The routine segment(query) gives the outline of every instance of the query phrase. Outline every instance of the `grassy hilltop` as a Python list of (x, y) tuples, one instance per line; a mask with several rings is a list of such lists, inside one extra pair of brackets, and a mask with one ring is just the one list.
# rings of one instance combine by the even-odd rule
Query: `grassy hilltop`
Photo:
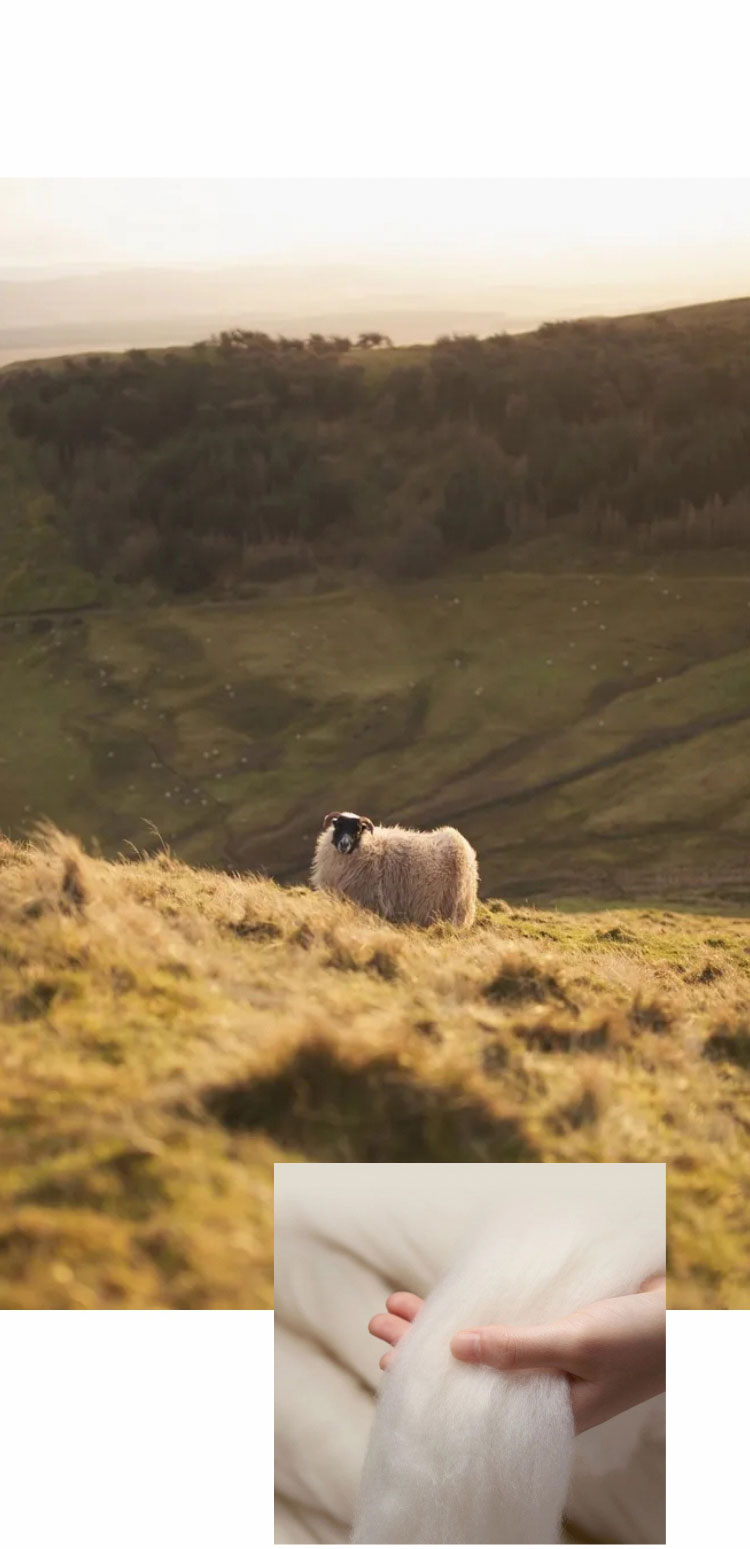
[(474, 931), (397, 929), (338, 900), (265, 880), (190, 869), (167, 855), (119, 865), (85, 857), (75, 842), (51, 834), (33, 846), (5, 844), (0, 854), (0, 1008), (3, 1024), (0, 1118), (0, 1307), (269, 1307), (272, 1300), (272, 1161), (276, 1160), (670, 1161), (671, 1304), (680, 1307), (745, 1306), (750, 1245), (748, 1111), (750, 1088), (750, 951), (743, 921), (653, 908), (571, 912), (485, 903)]

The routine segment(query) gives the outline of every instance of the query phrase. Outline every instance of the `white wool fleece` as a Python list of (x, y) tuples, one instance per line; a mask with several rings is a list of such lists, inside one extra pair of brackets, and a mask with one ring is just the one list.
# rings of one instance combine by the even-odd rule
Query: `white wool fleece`
[(472, 925), (476, 915), (478, 874), (476, 854), (462, 834), (450, 826), (424, 832), (395, 826), (375, 826), (371, 834), (365, 830), (355, 851), (341, 856), (331, 841), (331, 832), (325, 828), (317, 839), (310, 879), (314, 888), (335, 891), (394, 922), (427, 926), (443, 919), (462, 927)]
[(565, 1203), (554, 1196), (531, 1207), (510, 1201), (468, 1245), (426, 1301), (383, 1380), (362, 1476), (352, 1542), (365, 1543), (557, 1544), (571, 1479), (574, 1431), (566, 1378), (558, 1374), (536, 1371), (508, 1373), (458, 1362), (449, 1351), (450, 1338), (461, 1329), (499, 1323), (530, 1324), (558, 1319), (595, 1300), (636, 1291), (645, 1278), (664, 1269), (664, 1198), (662, 1189), (635, 1189), (625, 1186)]

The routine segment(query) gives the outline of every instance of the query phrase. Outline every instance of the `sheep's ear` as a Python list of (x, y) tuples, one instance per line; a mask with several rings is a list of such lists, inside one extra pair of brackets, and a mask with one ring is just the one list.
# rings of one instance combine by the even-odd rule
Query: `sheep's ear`
[(374, 825), (372, 820), (368, 817), (361, 817), (360, 821), (363, 827), (363, 828), (367, 828), (370, 832), (374, 832)]
[(341, 816), (341, 812), (331, 812), (326, 815), (323, 824), (323, 832), (334, 822), (334, 820)]

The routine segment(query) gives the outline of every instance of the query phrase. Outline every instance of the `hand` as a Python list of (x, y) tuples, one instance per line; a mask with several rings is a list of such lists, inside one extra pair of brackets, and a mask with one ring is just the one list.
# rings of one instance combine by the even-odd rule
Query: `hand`
[[(554, 1323), (536, 1326), (498, 1326), (461, 1331), (450, 1341), (455, 1358), (508, 1371), (537, 1367), (562, 1371), (568, 1379), (576, 1433), (580, 1433), (665, 1390), (665, 1278), (656, 1275), (643, 1283), (638, 1293), (595, 1302)], [(422, 1301), (409, 1293), (397, 1293), (386, 1301), (390, 1313), (372, 1318), (369, 1330), (395, 1347), (422, 1306)], [(386, 1370), (394, 1355), (387, 1351), (379, 1364)]]
[(533, 1367), (558, 1370), (567, 1375), (576, 1433), (587, 1430), (665, 1390), (665, 1277), (656, 1275), (643, 1283), (638, 1293), (595, 1302), (556, 1322), (545, 1325), (522, 1327), (502, 1326), (463, 1331), (452, 1338), (451, 1349), (456, 1358), (509, 1371)]

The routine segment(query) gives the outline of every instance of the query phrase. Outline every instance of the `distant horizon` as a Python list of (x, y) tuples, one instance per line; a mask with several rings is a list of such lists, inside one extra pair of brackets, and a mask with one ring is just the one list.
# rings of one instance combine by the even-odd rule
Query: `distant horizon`
[(441, 332), (524, 332), (546, 321), (634, 313), (743, 297), (750, 273), (750, 179), (337, 178), (8, 178), (0, 179), (0, 361), (101, 348), (180, 345), (230, 326), (253, 327), (276, 333), (385, 331), (400, 345), (432, 343)]
[[(481, 292), (475, 308), (464, 308), (438, 296), (424, 296), (421, 307), (416, 299), (384, 294), (327, 312), (268, 312), (237, 306), (227, 309), (161, 313), (131, 309), (129, 316), (59, 316), (25, 324), (18, 321), (17, 292), (33, 282), (5, 281), (0, 275), (0, 367), (69, 355), (124, 352), (133, 348), (154, 349), (187, 347), (233, 326), (295, 337), (318, 333), (356, 338), (361, 331), (376, 330), (388, 335), (395, 347), (431, 346), (442, 335), (455, 333), (486, 337), (494, 333), (516, 334), (533, 331), (546, 322), (629, 316), (748, 299), (740, 295), (701, 295), (678, 293), (654, 295), (639, 304), (631, 295), (618, 298), (606, 287), (591, 288), (588, 307), (580, 295), (563, 305), (546, 308), (544, 287), (503, 286), (506, 308), (481, 305)], [(5, 323), (4, 287), (16, 293), (8, 298), (15, 323)], [(150, 271), (164, 278), (175, 273), (174, 269)], [(145, 270), (118, 271), (118, 275), (143, 275)], [(91, 276), (70, 276), (91, 279), (104, 272), (95, 270)], [(523, 308), (512, 310), (514, 301), (523, 301)], [(222, 274), (211, 265), (209, 273)]]
[(398, 347), (433, 344), (438, 336), (455, 333), (480, 336), (532, 331), (543, 323), (599, 317), (616, 317), (745, 299), (738, 289), (709, 292), (691, 284), (654, 285), (645, 296), (639, 287), (610, 285), (477, 284), (468, 298), (433, 278), (421, 291), (407, 283), (411, 275), (374, 273), (368, 266), (331, 264), (280, 268), (260, 265), (106, 268), (54, 277), (44, 274), (18, 281), (0, 277), (0, 367), (25, 360), (138, 348), (184, 347), (233, 326), (299, 338), (314, 332), (352, 337), (371, 329), (387, 334)]

